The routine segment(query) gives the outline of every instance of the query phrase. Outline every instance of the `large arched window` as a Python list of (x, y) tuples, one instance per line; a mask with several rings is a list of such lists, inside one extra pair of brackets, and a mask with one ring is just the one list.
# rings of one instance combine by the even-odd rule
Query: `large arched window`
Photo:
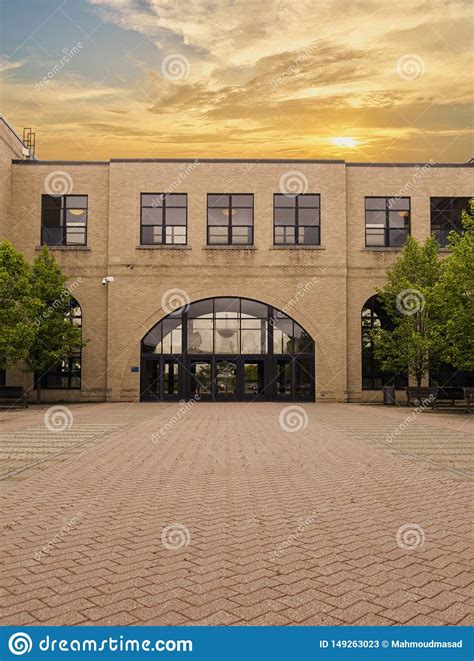
[[(35, 374), (35, 383), (41, 378), (41, 389), (81, 389), (81, 366), (82, 352), (80, 348), (69, 357), (59, 362), (53, 366), (42, 375)], [(82, 329), (82, 313), (80, 305), (75, 299), (71, 298), (66, 304), (65, 309), (65, 315), (71, 318), (73, 324)]]
[(253, 397), (263, 399), (312, 399), (314, 395), (314, 342), (308, 333), (288, 315), (266, 304), (248, 299), (232, 297), (219, 297), (198, 301), (174, 311), (152, 328), (142, 340), (142, 399), (163, 399), (177, 397), (193, 397), (197, 393), (210, 399), (248, 399)]
[(398, 388), (404, 388), (409, 384), (405, 374), (384, 372), (381, 368), (379, 360), (375, 357), (373, 340), (371, 336), (371, 331), (377, 328), (382, 328), (389, 329), (393, 328), (393, 324), (389, 317), (385, 311), (379, 298), (375, 295), (366, 301), (362, 309), (361, 318), (361, 341), (362, 345), (361, 349), (362, 359), (362, 389), (380, 389), (384, 386), (389, 385), (393, 385)]

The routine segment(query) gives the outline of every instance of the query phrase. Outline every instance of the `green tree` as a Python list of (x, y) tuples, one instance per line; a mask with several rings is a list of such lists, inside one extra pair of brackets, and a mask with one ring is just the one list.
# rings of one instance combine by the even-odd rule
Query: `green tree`
[(448, 245), (450, 249), (450, 253), (442, 264), (442, 275), (436, 291), (439, 309), (442, 320), (443, 350), (443, 360), (460, 370), (474, 370), (474, 342), (473, 338), (474, 314), (474, 197), (470, 202), (470, 213), (463, 212), (463, 230), (460, 234), (455, 231), (450, 233)]
[(439, 281), (441, 268), (438, 243), (434, 237), (428, 238), (422, 246), (413, 237), (409, 236), (399, 257), (387, 273), (387, 284), (377, 292), (394, 326), (392, 330), (377, 328), (372, 331), (375, 348), (375, 356), (380, 362), (383, 370), (389, 372), (403, 372), (415, 378), (419, 387), (429, 367), (439, 360), (440, 350), (440, 329), (437, 306), (435, 301), (434, 290)]
[[(85, 345), (81, 336), (81, 330), (75, 325), (70, 305), (72, 297), (67, 287), (67, 278), (61, 271), (58, 265), (45, 246), (34, 262), (31, 273), (31, 280), (32, 288), (36, 298), (41, 302), (34, 321), (36, 333), (25, 362), (27, 370), (42, 375), (60, 361), (68, 359), (79, 348)], [(37, 396), (37, 401), (41, 402), (41, 379), (36, 380)]]
[(33, 342), (36, 330), (32, 322), (38, 302), (34, 300), (31, 285), (31, 267), (21, 252), (17, 251), (9, 241), (4, 240), (0, 244), (0, 369), (10, 368), (25, 359)]

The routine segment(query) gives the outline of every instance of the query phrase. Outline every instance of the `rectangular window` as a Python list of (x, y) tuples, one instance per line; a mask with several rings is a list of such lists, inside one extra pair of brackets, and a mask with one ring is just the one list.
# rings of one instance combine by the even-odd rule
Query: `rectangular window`
[(42, 195), (41, 226), (41, 244), (52, 246), (87, 246), (87, 241), (88, 195), (66, 195), (62, 196)]
[(207, 245), (253, 245), (253, 194), (208, 194)]
[(366, 239), (365, 244), (368, 247), (402, 247), (410, 231), (410, 198), (406, 197), (365, 197), (365, 235)]
[(41, 389), (81, 389), (81, 352), (79, 351), (69, 358), (61, 361), (46, 371), (41, 377), (35, 372), (35, 381), (41, 378)]
[(274, 194), (274, 245), (320, 245), (320, 194), (304, 194), (292, 196), (283, 194)]
[(141, 193), (141, 236), (140, 241), (141, 245), (186, 245), (187, 241), (187, 194), (181, 193), (177, 194), (171, 193)]
[(453, 230), (459, 233), (462, 231), (462, 211), (470, 212), (470, 198), (466, 197), (430, 197), (431, 226), (431, 232), (437, 239), (441, 247), (446, 247), (448, 242), (448, 235)]
[[(81, 373), (82, 351), (80, 347), (69, 357), (61, 360), (43, 373), (35, 372), (34, 378), (35, 384), (40, 380), (42, 389), (81, 389)], [(66, 315), (72, 319), (72, 323), (78, 328), (82, 328), (82, 311), (77, 301), (71, 299), (65, 310)]]

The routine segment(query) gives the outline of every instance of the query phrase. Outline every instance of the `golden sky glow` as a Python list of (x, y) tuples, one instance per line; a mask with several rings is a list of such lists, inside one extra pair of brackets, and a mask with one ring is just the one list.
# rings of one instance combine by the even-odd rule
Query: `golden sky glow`
[(386, 2), (382, 1), (186, 0), (3, 0), (0, 69), (2, 80), (1, 110), (15, 127), (33, 126), (37, 136), (38, 158), (105, 159), (112, 157), (204, 157), (343, 158), (354, 161), (466, 161), (472, 154), (473, 31), (471, 2), (443, 0)]

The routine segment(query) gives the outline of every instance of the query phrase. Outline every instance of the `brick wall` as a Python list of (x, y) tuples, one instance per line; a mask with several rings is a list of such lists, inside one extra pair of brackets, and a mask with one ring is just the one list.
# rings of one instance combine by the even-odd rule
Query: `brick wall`
[[(140, 340), (164, 315), (160, 299), (169, 289), (181, 289), (193, 300), (214, 296), (233, 295), (257, 299), (281, 309), (290, 307), (290, 314), (314, 337), (316, 344), (316, 399), (338, 401), (378, 398), (381, 394), (361, 391), (360, 342), (360, 313), (363, 303), (383, 284), (387, 267), (396, 259), (397, 251), (368, 250), (364, 246), (364, 196), (405, 194), (412, 198), (412, 233), (421, 240), (429, 234), (429, 196), (468, 196), (473, 194), (472, 170), (467, 167), (433, 167), (422, 171), (416, 167), (378, 167), (348, 166), (340, 162), (247, 162), (129, 162), (120, 160), (103, 163), (38, 162), (12, 165), (11, 199), (5, 234), (32, 259), (37, 253), (40, 234), (40, 206), (46, 178), (55, 172), (66, 173), (72, 182), (73, 193), (89, 195), (88, 250), (56, 249), (54, 255), (71, 280), (81, 280), (74, 292), (83, 310), (84, 334), (89, 343), (83, 351), (83, 392), (48, 391), (49, 399), (85, 399), (137, 400), (140, 375), (129, 370), (140, 363)], [(282, 249), (273, 247), (273, 193), (278, 192), (281, 175), (294, 171), (302, 172), (308, 183), (307, 192), (321, 194), (321, 247), (313, 249)], [(254, 193), (255, 240), (253, 249), (206, 248), (206, 209), (208, 192)], [(140, 248), (140, 192), (186, 192), (188, 196), (188, 246), (177, 250), (164, 247)], [(105, 275), (114, 276), (114, 282), (105, 287), (100, 282)], [(311, 282), (303, 296), (296, 293)]]

